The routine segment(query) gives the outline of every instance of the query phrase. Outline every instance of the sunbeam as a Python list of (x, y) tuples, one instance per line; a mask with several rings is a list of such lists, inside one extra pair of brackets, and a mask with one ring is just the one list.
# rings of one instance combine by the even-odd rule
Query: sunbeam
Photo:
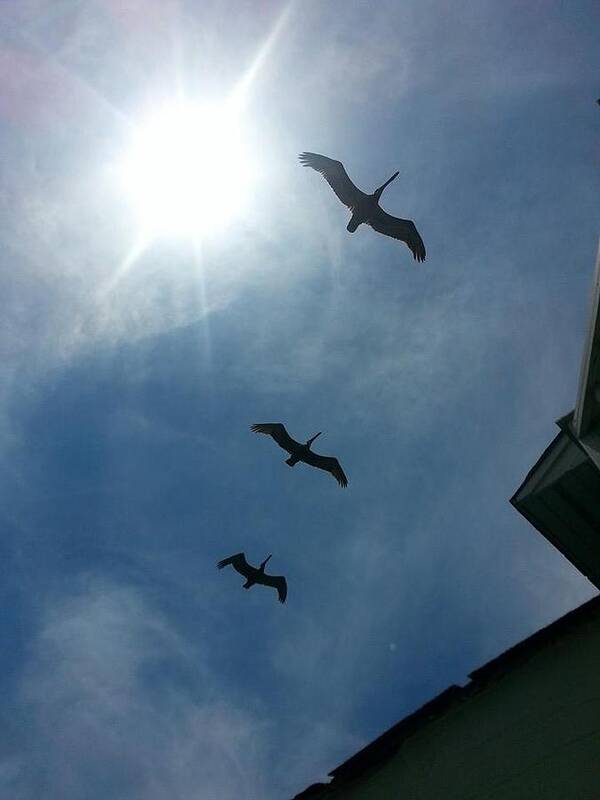
[(279, 38), (289, 18), (293, 3), (289, 2), (282, 11), (269, 34), (258, 51), (250, 66), (245, 73), (237, 85), (232, 95), (232, 100), (236, 108), (242, 109), (247, 98), (251, 86)]
[(107, 287), (109, 292), (124, 276), (144, 249), (156, 238), (166, 236), (187, 237), (196, 244), (206, 237), (221, 233), (242, 219), (251, 201), (252, 193), (259, 171), (249, 149), (244, 114), (251, 88), (288, 21), (293, 4), (289, 2), (279, 15), (248, 68), (224, 102), (210, 104), (186, 99), (181, 74), (176, 81), (180, 88), (176, 99), (167, 101), (143, 114), (132, 126), (128, 151), (116, 165), (117, 182), (129, 201), (137, 228), (136, 244), (128, 254)]

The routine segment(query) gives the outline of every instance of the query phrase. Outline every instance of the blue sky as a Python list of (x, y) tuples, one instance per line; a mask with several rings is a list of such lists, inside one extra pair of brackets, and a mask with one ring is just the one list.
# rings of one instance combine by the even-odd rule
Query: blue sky
[[(457, 2), (206, 3), (146, 0), (47, 3), (25, 0), (0, 8), (0, 109), (2, 270), (1, 519), (0, 796), (32, 798), (285, 798), (312, 782), (395, 721), (496, 654), (591, 596), (594, 588), (513, 511), (507, 500), (556, 431), (552, 423), (574, 404), (598, 233), (597, 4)], [(190, 99), (226, 97), (263, 52), (248, 88), (244, 125), (258, 175), (248, 213), (220, 232), (205, 231), (200, 255), (186, 238), (157, 238), (123, 269), (135, 241), (135, 218), (111, 173), (138, 113), (181, 87)], [(381, 201), (388, 212), (414, 219), (427, 245), (428, 260), (416, 266), (407, 248), (366, 228), (346, 234), (348, 215), (319, 176), (296, 162), (303, 149), (342, 159), (353, 179), (367, 191), (401, 170)], [(317, 451), (338, 456), (351, 482), (344, 492), (324, 472), (283, 465), (284, 453), (248, 426), (282, 420), (299, 440), (323, 430)], [(240, 576), (215, 570), (216, 560), (240, 550), (255, 564), (272, 552), (271, 570), (288, 577), (289, 598), (283, 607), (269, 591), (242, 592)]]

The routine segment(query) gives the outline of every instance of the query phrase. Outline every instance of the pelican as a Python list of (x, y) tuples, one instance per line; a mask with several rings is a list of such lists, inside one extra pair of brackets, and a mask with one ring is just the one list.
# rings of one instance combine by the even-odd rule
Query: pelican
[(317, 433), (303, 444), (296, 441), (290, 437), (282, 423), (268, 423), (264, 424), (253, 424), (250, 429), (254, 432), (270, 435), (279, 446), (291, 455), (285, 462), (292, 468), (299, 460), (320, 469), (330, 472), (337, 481), (341, 487), (347, 487), (348, 481), (338, 460), (333, 457), (322, 456), (312, 452), (310, 448), (313, 442), (322, 432)]
[(377, 232), (405, 242), (411, 250), (416, 261), (421, 262), (427, 257), (425, 247), (413, 221), (390, 216), (379, 206), (379, 200), (385, 188), (398, 176), (399, 172), (395, 172), (389, 179), (371, 194), (365, 194), (354, 185), (341, 162), (316, 153), (306, 152), (299, 155), (299, 159), (303, 166), (312, 168), (323, 175), (340, 201), (353, 212), (346, 229), (353, 234), (362, 222), (369, 225)]
[(277, 590), (280, 603), (285, 603), (287, 595), (287, 585), (285, 577), (266, 575), (264, 571), (267, 563), (271, 557), (271, 554), (262, 562), (259, 568), (254, 567), (248, 564), (245, 558), (245, 554), (240, 552), (218, 562), (217, 566), (220, 570), (229, 565), (233, 566), (236, 571), (246, 578), (246, 582), (242, 587), (246, 589), (250, 588), (255, 584), (259, 584), (272, 587)]

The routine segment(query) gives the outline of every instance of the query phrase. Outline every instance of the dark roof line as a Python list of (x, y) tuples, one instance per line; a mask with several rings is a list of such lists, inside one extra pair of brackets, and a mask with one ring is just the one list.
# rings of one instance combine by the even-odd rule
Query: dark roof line
[(564, 440), (565, 434), (568, 438), (568, 431), (563, 430), (562, 424), (565, 420), (569, 420), (572, 416), (573, 412), (570, 413), (560, 418), (556, 423), (560, 429), (559, 431), (546, 447), (542, 453), (529, 470), (512, 496), (509, 501), (518, 512), (525, 516), (524, 512), (519, 506), (518, 495), (526, 484), (528, 484), (539, 468), (542, 463), (546, 460), (553, 450), (557, 447), (561, 440)]
[(491, 680), (500, 672), (504, 673), (512, 666), (517, 666), (517, 662), (522, 663), (527, 660), (543, 645), (559, 638), (573, 628), (583, 623), (588, 618), (592, 618), (600, 614), (600, 593), (589, 600), (508, 649), (481, 667), (470, 673), (471, 683), (467, 684), (467, 688), (474, 684), (479, 688)]
[(411, 735), (427, 720), (437, 716), (446, 711), (451, 704), (460, 697), (462, 690), (458, 685), (452, 685), (412, 713), (405, 717), (345, 762), (329, 773), (335, 779), (348, 780), (356, 777), (361, 773), (392, 756), (397, 749), (400, 742)]
[(309, 800), (309, 798), (315, 798), (321, 796), (322, 791), (327, 788), (328, 785), (321, 782), (312, 784), (300, 793), (294, 796), (293, 800)]
[(329, 788), (336, 789), (339, 785), (356, 778), (384, 762), (396, 753), (403, 741), (432, 719), (444, 713), (452, 706), (484, 688), (488, 683), (532, 657), (543, 645), (562, 636), (571, 629), (600, 614), (600, 594), (546, 626), (507, 650), (481, 667), (470, 673), (468, 683), (463, 687), (453, 685), (404, 718), (329, 773), (332, 778), (331, 784), (313, 784), (293, 800), (316, 797)]

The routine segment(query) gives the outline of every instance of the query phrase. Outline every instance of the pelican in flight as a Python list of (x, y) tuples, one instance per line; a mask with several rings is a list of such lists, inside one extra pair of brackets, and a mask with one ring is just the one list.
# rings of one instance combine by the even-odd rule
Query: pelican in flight
[(398, 176), (399, 172), (395, 172), (389, 179), (371, 194), (365, 194), (354, 185), (341, 162), (316, 153), (306, 152), (299, 155), (299, 159), (303, 166), (310, 167), (322, 174), (340, 201), (353, 212), (346, 229), (353, 234), (361, 223), (369, 224), (375, 231), (406, 243), (412, 252), (415, 260), (422, 263), (426, 257), (425, 247), (413, 221), (390, 216), (379, 206), (379, 200), (384, 189)]
[(218, 562), (217, 566), (220, 570), (229, 565), (233, 566), (236, 571), (246, 578), (246, 582), (242, 587), (246, 589), (250, 588), (255, 584), (259, 584), (275, 588), (278, 592), (279, 602), (284, 603), (287, 596), (287, 585), (285, 577), (268, 575), (264, 572), (266, 564), (271, 557), (271, 554), (262, 562), (259, 568), (254, 567), (248, 564), (245, 558), (245, 554), (240, 552)]
[(268, 423), (264, 424), (253, 424), (250, 429), (255, 432), (270, 435), (280, 447), (290, 453), (290, 457), (284, 462), (292, 468), (299, 460), (320, 469), (330, 472), (337, 481), (341, 487), (347, 487), (348, 481), (338, 460), (333, 457), (322, 456), (312, 452), (310, 448), (313, 442), (322, 432), (317, 433), (303, 444), (291, 438), (282, 423)]

